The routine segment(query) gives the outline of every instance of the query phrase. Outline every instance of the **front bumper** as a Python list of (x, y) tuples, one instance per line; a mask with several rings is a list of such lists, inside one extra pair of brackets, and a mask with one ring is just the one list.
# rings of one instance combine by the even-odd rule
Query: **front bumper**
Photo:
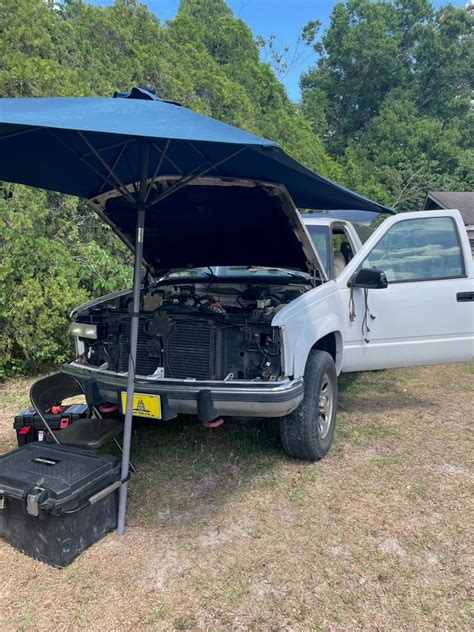
[[(226, 381), (201, 381), (189, 379), (181, 380), (165, 378), (157, 379), (137, 376), (135, 382), (135, 392), (160, 395), (162, 402), (163, 416), (166, 420), (180, 414), (194, 414), (204, 421), (209, 421), (209, 407), (216, 416), (281, 417), (293, 411), (303, 399), (304, 387), (302, 378), (292, 380), (286, 379), (274, 382), (259, 382), (238, 380)], [(72, 362), (62, 366), (61, 371), (73, 377), (82, 384), (89, 403), (96, 405), (103, 402), (114, 402), (121, 406), (121, 392), (127, 389), (127, 374), (114, 372)], [(206, 406), (201, 405), (206, 401)]]

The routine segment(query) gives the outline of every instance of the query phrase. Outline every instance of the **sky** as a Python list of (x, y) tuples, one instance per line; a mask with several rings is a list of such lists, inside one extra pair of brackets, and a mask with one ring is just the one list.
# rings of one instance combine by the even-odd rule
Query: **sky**
[[(261, 35), (267, 40), (273, 33), (276, 37), (276, 47), (282, 50), (285, 46), (289, 47), (295, 58), (292, 68), (282, 79), (291, 99), (295, 101), (299, 100), (299, 76), (315, 62), (315, 56), (310, 54), (309, 50), (301, 46), (297, 49), (298, 36), (302, 28), (308, 21), (318, 19), (322, 22), (321, 32), (329, 25), (331, 12), (337, 0), (226, 0), (236, 16), (244, 20), (253, 31), (255, 35)], [(166, 21), (174, 16), (178, 8), (179, 0), (140, 0), (145, 4), (156, 14), (161, 21)], [(89, 0), (92, 4), (101, 5), (111, 4), (113, 0)], [(451, 4), (464, 7), (468, 0), (451, 0)], [(447, 2), (442, 0), (434, 0), (433, 5), (439, 6)]]

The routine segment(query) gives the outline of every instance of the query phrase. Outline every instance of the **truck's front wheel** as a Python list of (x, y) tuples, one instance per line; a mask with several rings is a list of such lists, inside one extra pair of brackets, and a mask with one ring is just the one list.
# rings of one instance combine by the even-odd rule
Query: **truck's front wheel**
[(335, 428), (337, 400), (337, 376), (334, 362), (330, 354), (321, 350), (313, 350), (309, 354), (305, 370), (304, 379), (305, 391), (303, 400), (295, 411), (280, 420), (280, 434), (284, 450), (291, 457), (314, 461), (319, 460), (325, 456), (331, 445)]

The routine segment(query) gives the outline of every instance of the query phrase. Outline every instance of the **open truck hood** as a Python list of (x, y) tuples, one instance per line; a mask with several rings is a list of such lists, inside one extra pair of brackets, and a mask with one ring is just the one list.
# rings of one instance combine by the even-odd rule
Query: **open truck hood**
[[(256, 266), (295, 269), (325, 277), (323, 269), (297, 210), (284, 186), (267, 182), (226, 178), (199, 178), (148, 209), (144, 234), (144, 261), (156, 277), (171, 270), (212, 266)], [(126, 200), (114, 192), (99, 196), (89, 201), (90, 206), (107, 222), (133, 252), (135, 245), (136, 210), (130, 207)], [(159, 195), (176, 182), (177, 178), (164, 176), (154, 182), (154, 196)]]

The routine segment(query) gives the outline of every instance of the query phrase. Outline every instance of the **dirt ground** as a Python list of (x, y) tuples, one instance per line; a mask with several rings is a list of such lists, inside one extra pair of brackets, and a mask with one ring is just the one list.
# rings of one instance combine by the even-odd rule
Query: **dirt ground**
[[(219, 430), (207, 430), (188, 417), (165, 423), (143, 423), (134, 432), (133, 459), (140, 472), (131, 479), (128, 530), (123, 538), (110, 533), (64, 570), (54, 569), (20, 554), (0, 540), (0, 630), (256, 630), (472, 630), (473, 560), (472, 466), (473, 364), (377, 372), (343, 377), (336, 442), (328, 457), (316, 465), (289, 460), (282, 454), (274, 422), (229, 421)], [(15, 446), (11, 425), (14, 413), (27, 402), (29, 381), (23, 380), (0, 385), (0, 452)]]

